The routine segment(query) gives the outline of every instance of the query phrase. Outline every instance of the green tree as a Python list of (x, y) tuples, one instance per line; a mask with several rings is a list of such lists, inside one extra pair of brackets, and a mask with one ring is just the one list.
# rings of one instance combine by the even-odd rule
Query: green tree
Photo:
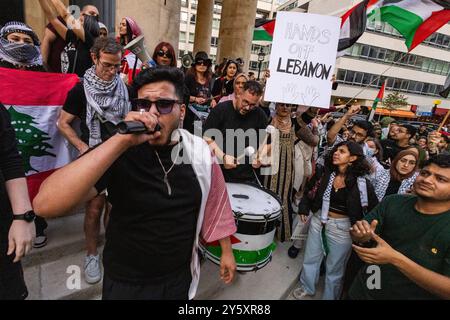
[(32, 116), (24, 113), (20, 113), (11, 106), (8, 110), (11, 116), (11, 122), (15, 130), (16, 138), (18, 142), (18, 149), (23, 159), (25, 172), (31, 172), (29, 171), (39, 172), (31, 166), (31, 157), (40, 157), (47, 156), (56, 157), (56, 155), (47, 151), (48, 149), (52, 149), (54, 147), (46, 142), (51, 139), (46, 132), (44, 132), (32, 125), (37, 124)]
[(383, 101), (383, 106), (391, 112), (397, 109), (408, 105), (407, 97), (400, 93), (396, 91), (392, 93), (391, 93), (384, 98)]

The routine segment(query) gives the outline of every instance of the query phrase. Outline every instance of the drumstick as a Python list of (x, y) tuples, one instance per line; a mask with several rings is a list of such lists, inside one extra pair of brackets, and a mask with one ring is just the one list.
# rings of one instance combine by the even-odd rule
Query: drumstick
[[(246, 156), (251, 157), (255, 154), (256, 150), (253, 147), (249, 146), (244, 150), (244, 154), (240, 156), (236, 159), (237, 162), (241, 160)], [(267, 133), (263, 142), (260, 146), (260, 148), (264, 146), (267, 142), (269, 135), (273, 133), (276, 129), (274, 126), (270, 125), (265, 129), (266, 133)]]
[(244, 154), (240, 156), (235, 160), (239, 161), (242, 160), (245, 156), (250, 157), (252, 157), (255, 153), (256, 152), (254, 148), (251, 146), (247, 147), (244, 151)]

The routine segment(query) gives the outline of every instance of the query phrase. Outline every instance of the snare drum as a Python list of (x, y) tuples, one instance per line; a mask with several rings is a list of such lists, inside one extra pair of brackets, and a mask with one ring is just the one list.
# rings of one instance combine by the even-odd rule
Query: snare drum
[[(281, 217), (282, 205), (280, 200), (277, 195), (268, 190), (252, 184), (227, 183), (228, 192), (237, 227), (237, 233), (231, 236), (232, 247), (237, 266), (237, 271), (255, 271), (260, 269), (267, 265), (271, 260), (272, 254), (276, 246), (274, 242), (275, 231), (280, 222)], [(220, 265), (221, 250), (219, 243), (217, 242), (212, 244), (200, 245), (205, 257), (216, 264)]]

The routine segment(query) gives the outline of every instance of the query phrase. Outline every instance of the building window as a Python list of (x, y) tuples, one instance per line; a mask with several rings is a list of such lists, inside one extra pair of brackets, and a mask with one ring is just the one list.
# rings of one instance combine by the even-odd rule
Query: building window
[[(391, 90), (430, 96), (437, 96), (441, 86), (434, 84), (426, 83), (419, 81), (395, 78), (388, 78), (386, 84), (386, 89)], [(371, 87), (380, 88), (383, 82), (379, 75), (372, 74), (349, 70), (339, 69), (337, 75), (338, 82), (350, 85), (364, 87), (369, 86)]]
[(180, 42), (186, 42), (186, 32), (180, 32), (179, 39)]

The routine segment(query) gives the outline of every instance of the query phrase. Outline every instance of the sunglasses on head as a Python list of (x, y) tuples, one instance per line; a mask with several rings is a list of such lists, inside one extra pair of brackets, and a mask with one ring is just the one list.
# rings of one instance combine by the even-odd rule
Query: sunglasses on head
[(159, 50), (157, 53), (158, 56), (161, 57), (166, 57), (170, 59), (172, 59), (172, 56), (170, 52), (168, 51)]
[(176, 100), (166, 99), (161, 99), (154, 101), (153, 101), (146, 99), (136, 99), (132, 100), (132, 107), (134, 111), (138, 111), (143, 110), (146, 112), (149, 112), (153, 104), (155, 104), (157, 111), (162, 115), (171, 113), (175, 104), (179, 104), (180, 102)]

